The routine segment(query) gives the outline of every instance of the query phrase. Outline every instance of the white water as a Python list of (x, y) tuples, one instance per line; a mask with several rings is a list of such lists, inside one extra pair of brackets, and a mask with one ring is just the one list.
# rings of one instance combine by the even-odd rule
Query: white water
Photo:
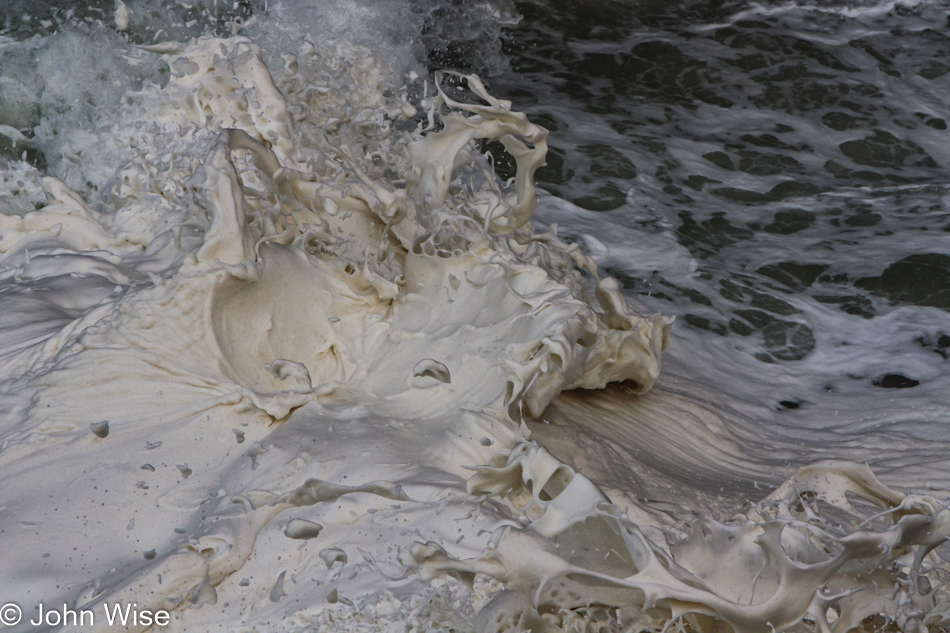
[[(385, 13), (353, 6), (318, 21), (310, 11), (279, 3), (243, 37), (134, 48), (105, 26), (5, 46), (50, 62), (36, 67), (46, 116), (32, 139), (51, 162), (49, 178), (16, 160), (3, 169), (0, 459), (3, 596), (31, 614), (36, 604), (98, 605), (120, 601), (173, 610), (172, 630), (322, 630), (384, 626), (456, 629), (634, 627), (660, 630), (674, 622), (711, 632), (724, 620), (739, 631), (814, 630), (831, 621), (842, 632), (883, 614), (908, 631), (947, 619), (946, 556), (925, 553), (950, 531), (939, 489), (950, 484), (935, 428), (940, 415), (917, 404), (942, 401), (940, 369), (914, 395), (882, 405), (840, 388), (801, 416), (776, 412), (773, 403), (824, 379), (814, 368), (865, 363), (822, 345), (799, 371), (743, 365), (745, 358), (657, 317), (641, 317), (583, 251), (528, 220), (536, 204), (532, 173), (543, 159), (547, 133), (469, 78), (457, 92), (452, 78), (436, 79), (449, 95), (406, 73), (418, 66)], [(544, 193), (537, 216), (589, 236), (585, 247), (602, 264), (614, 258), (687, 275), (696, 267), (687, 254), (633, 229), (628, 234)], [(502, 138), (520, 164), (517, 180), (504, 190), (468, 143), (473, 138)], [(884, 488), (863, 465), (823, 462), (783, 482), (802, 463), (841, 457), (880, 465), (889, 484), (921, 495)], [(858, 336), (890, 336), (902, 326), (896, 313)], [(672, 335), (661, 373), (659, 355)]]

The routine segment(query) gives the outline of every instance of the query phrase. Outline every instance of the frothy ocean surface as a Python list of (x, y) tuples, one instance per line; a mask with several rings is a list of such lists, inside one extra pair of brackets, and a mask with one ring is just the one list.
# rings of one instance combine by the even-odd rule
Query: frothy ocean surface
[(0, 11), (0, 479), (0, 596), (33, 614), (36, 603), (83, 605), (131, 599), (173, 610), (175, 630), (434, 630), (941, 631), (950, 625), (947, 559), (950, 411), (950, 149), (950, 12), (941, 2), (451, 2), (131, 1), (124, 3), (9, 2)]

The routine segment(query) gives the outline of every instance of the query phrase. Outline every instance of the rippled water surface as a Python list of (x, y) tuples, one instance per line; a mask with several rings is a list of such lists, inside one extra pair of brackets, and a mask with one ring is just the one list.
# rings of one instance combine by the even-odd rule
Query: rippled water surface
[[(819, 347), (858, 344), (853, 334), (869, 327), (865, 322), (907, 306), (949, 309), (947, 170), (948, 37), (947, 10), (941, 3), (895, 4), (692, 3), (673, 7), (665, 3), (608, 3), (592, 6), (524, 3), (517, 7), (525, 18), (502, 35), (511, 70), (497, 80), (518, 103), (554, 130), (552, 155), (541, 177), (551, 192), (601, 216), (604, 222), (654, 233), (694, 264), (688, 275), (676, 275), (650, 263), (610, 258), (605, 266), (624, 280), (627, 289), (673, 303), (688, 327), (733, 340), (737, 346), (763, 363), (802, 361)], [(929, 316), (898, 346), (894, 340), (878, 342), (905, 356), (945, 355), (949, 343), (942, 311), (918, 310)], [(905, 386), (911, 383), (874, 375), (872, 381)]]

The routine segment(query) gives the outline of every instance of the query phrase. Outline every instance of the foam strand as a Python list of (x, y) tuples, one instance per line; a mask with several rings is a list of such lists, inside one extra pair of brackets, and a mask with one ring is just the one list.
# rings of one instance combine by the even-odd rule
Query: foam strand
[[(595, 605), (615, 611), (614, 623), (625, 626), (640, 624), (650, 630), (663, 630), (680, 620), (696, 631), (716, 631), (726, 622), (738, 633), (765, 633), (771, 631), (853, 631), (868, 617), (885, 616), (904, 630), (919, 630), (950, 619), (948, 604), (935, 602), (935, 588), (945, 584), (950, 562), (934, 550), (950, 538), (950, 510), (932, 497), (901, 494), (882, 485), (865, 465), (831, 461), (805, 466), (755, 508), (723, 524), (709, 519), (697, 523), (691, 535), (671, 547), (653, 539), (596, 491), (591, 483), (530, 441), (505, 454), (499, 453), (469, 481), (469, 492), (516, 498), (523, 489), (543, 513), (521, 529), (507, 528), (497, 535), (496, 547), (471, 560), (457, 560), (435, 543), (417, 544), (412, 552), (426, 577), (447, 573), (470, 582), (479, 573), (504, 581), (513, 593), (495, 599), (480, 617), (482, 632), (537, 625), (542, 630), (565, 631), (573, 613)], [(813, 502), (818, 499), (865, 521), (839, 526)], [(864, 518), (847, 498), (852, 495), (884, 510)], [(873, 577), (873, 587), (858, 581), (861, 576)], [(590, 545), (607, 556), (589, 556)]]

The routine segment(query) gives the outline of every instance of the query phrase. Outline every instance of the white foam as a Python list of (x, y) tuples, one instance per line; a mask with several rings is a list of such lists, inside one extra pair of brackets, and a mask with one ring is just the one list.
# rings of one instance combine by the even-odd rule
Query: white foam
[[(440, 75), (426, 102), (439, 131), (414, 129), (415, 105), (382, 53), (345, 37), (325, 43), (264, 35), (281, 70), (269, 69), (259, 46), (249, 38), (205, 38), (127, 52), (141, 69), (161, 58), (171, 77), (131, 89), (91, 126), (42, 141), (62, 152), (61, 178), (14, 171), (3, 178), (30, 177), (17, 200), (33, 200), (38, 180), (49, 200), (39, 211), (0, 215), (4, 315), (0, 340), (0, 464), (5, 598), (23, 604), (67, 602), (92, 608), (119, 601), (175, 612), (172, 629), (253, 626), (260, 630), (346, 629), (361, 618), (434, 624), (439, 615), (419, 613), (418, 596), (444, 589), (440, 599), (461, 606), (450, 620), (485, 631), (521, 626), (566, 628), (603, 621), (660, 630), (681, 619), (695, 630), (716, 630), (722, 620), (741, 632), (823, 625), (829, 608), (849, 624), (885, 611), (907, 627), (946, 608), (923, 585), (904, 582), (905, 576), (936, 578), (944, 561), (928, 549), (948, 534), (950, 515), (933, 496), (908, 495), (886, 488), (863, 466), (831, 462), (803, 469), (761, 503), (724, 523), (707, 520), (688, 533), (621, 482), (611, 496), (635, 502), (627, 515), (589, 478), (564, 462), (605, 456), (609, 442), (574, 446), (562, 461), (531, 438), (531, 425), (564, 390), (619, 384), (638, 395), (654, 387), (670, 331), (669, 319), (640, 316), (581, 249), (531, 225), (536, 199), (532, 174), (544, 159), (546, 132), (466, 76), (470, 99), (447, 95)], [(517, 160), (518, 177), (504, 189), (471, 146), (479, 138), (500, 139)], [(715, 423), (723, 395), (706, 401), (685, 397), (662, 410)], [(711, 473), (745, 468), (710, 431)], [(442, 574), (475, 584), (474, 594), (442, 583), (424, 590), (422, 581)], [(866, 521), (847, 495), (861, 498), (885, 513)], [(855, 574), (868, 559), (875, 570), (852, 596)], [(836, 522), (831, 507), (859, 518)], [(667, 449), (692, 439), (672, 434)], [(619, 430), (612, 440), (633, 447)], [(107, 419), (108, 435), (92, 429)]]

